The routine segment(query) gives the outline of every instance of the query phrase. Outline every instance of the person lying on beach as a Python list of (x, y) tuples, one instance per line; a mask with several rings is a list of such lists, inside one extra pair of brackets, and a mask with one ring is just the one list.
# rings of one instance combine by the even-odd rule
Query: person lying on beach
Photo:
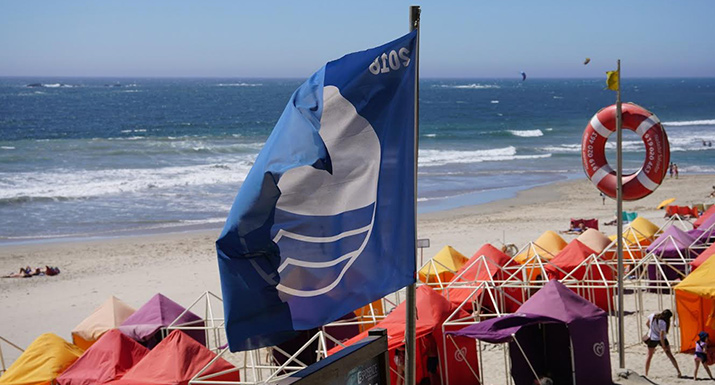
[(570, 228), (569, 230), (565, 231), (560, 231), (560, 233), (565, 234), (579, 234), (583, 233), (586, 229), (585, 225), (583, 223), (579, 223), (579, 225), (575, 228)]
[(6, 275), (1, 278), (26, 278), (34, 276), (42, 276), (40, 275), (52, 276), (56, 275), (60, 273), (60, 269), (56, 267), (51, 267), (46, 265), (45, 269), (37, 268), (33, 269), (29, 266), (24, 268), (20, 268), (19, 272)]
[(30, 277), (33, 275), (31, 270), (29, 266), (25, 268), (21, 267), (17, 273), (11, 273), (5, 276), (2, 277), (4, 278), (25, 278)]

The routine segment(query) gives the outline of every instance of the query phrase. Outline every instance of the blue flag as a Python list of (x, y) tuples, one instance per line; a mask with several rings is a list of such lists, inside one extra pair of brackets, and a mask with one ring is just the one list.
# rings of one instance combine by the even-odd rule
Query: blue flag
[(217, 244), (227, 336), (231, 352), (279, 344), (291, 338), (299, 331), (320, 327), (415, 281), (414, 155), (415, 31), (383, 46), (351, 54), (326, 64), (295, 91), (239, 191)]

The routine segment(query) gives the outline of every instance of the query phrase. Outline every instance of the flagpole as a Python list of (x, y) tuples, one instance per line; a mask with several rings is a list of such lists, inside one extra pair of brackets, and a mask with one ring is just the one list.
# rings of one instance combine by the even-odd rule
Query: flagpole
[[(415, 252), (414, 256), (416, 259), (417, 251), (417, 182), (418, 160), (419, 130), (419, 34), (420, 10), (420, 6), (410, 6), (410, 31), (417, 30), (417, 35), (415, 47), (415, 69), (414, 118), (414, 201), (413, 207), (414, 223), (414, 232), (415, 238), (413, 241)], [(406, 300), (406, 308), (405, 349), (406, 353), (405, 368), (405, 385), (416, 385), (416, 362), (415, 358), (416, 332), (416, 284), (412, 283), (407, 287)]]
[(616, 115), (617, 147), (617, 210), (618, 214), (617, 223), (617, 254), (618, 276), (617, 288), (618, 292), (618, 342), (619, 364), (619, 369), (625, 369), (624, 336), (624, 309), (623, 286), (624, 271), (623, 250), (623, 187), (622, 177), (623, 173), (622, 160), (622, 108), (621, 104), (620, 59), (617, 62), (617, 70), (616, 74), (618, 83), (616, 105), (617, 117)]

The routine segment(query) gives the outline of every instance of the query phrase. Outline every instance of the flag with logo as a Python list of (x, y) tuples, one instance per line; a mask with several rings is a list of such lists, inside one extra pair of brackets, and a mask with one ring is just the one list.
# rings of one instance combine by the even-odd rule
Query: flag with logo
[(297, 331), (315, 328), (338, 319), (356, 309), (414, 282), (415, 266), (414, 169), (414, 116), (416, 31), (379, 47), (350, 54), (326, 64), (295, 91), (237, 194), (223, 230), (216, 243), (223, 296), (227, 337), (231, 351), (247, 350), (277, 344), (293, 337)]

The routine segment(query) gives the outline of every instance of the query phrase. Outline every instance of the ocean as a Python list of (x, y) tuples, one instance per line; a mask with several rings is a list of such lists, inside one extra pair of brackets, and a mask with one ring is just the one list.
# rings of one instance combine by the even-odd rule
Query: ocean
[[(303, 82), (297, 79), (194, 79), (0, 78), (0, 242), (33, 242), (62, 237), (99, 237), (222, 226), (236, 193), (293, 91)], [(420, 84), (420, 138), (418, 212), (429, 212), (513, 197), (519, 190), (569, 179), (585, 178), (580, 161), (580, 140), (587, 122), (599, 109), (615, 102), (615, 93), (605, 89), (605, 79), (423, 79)], [(623, 101), (632, 101), (654, 112), (664, 123), (671, 144), (671, 160), (679, 165), (680, 174), (715, 173), (715, 136), (715, 79), (622, 79)], [(644, 146), (634, 133), (624, 132), (624, 169), (633, 173), (643, 162)], [(609, 161), (615, 161), (615, 139), (608, 142)]]

